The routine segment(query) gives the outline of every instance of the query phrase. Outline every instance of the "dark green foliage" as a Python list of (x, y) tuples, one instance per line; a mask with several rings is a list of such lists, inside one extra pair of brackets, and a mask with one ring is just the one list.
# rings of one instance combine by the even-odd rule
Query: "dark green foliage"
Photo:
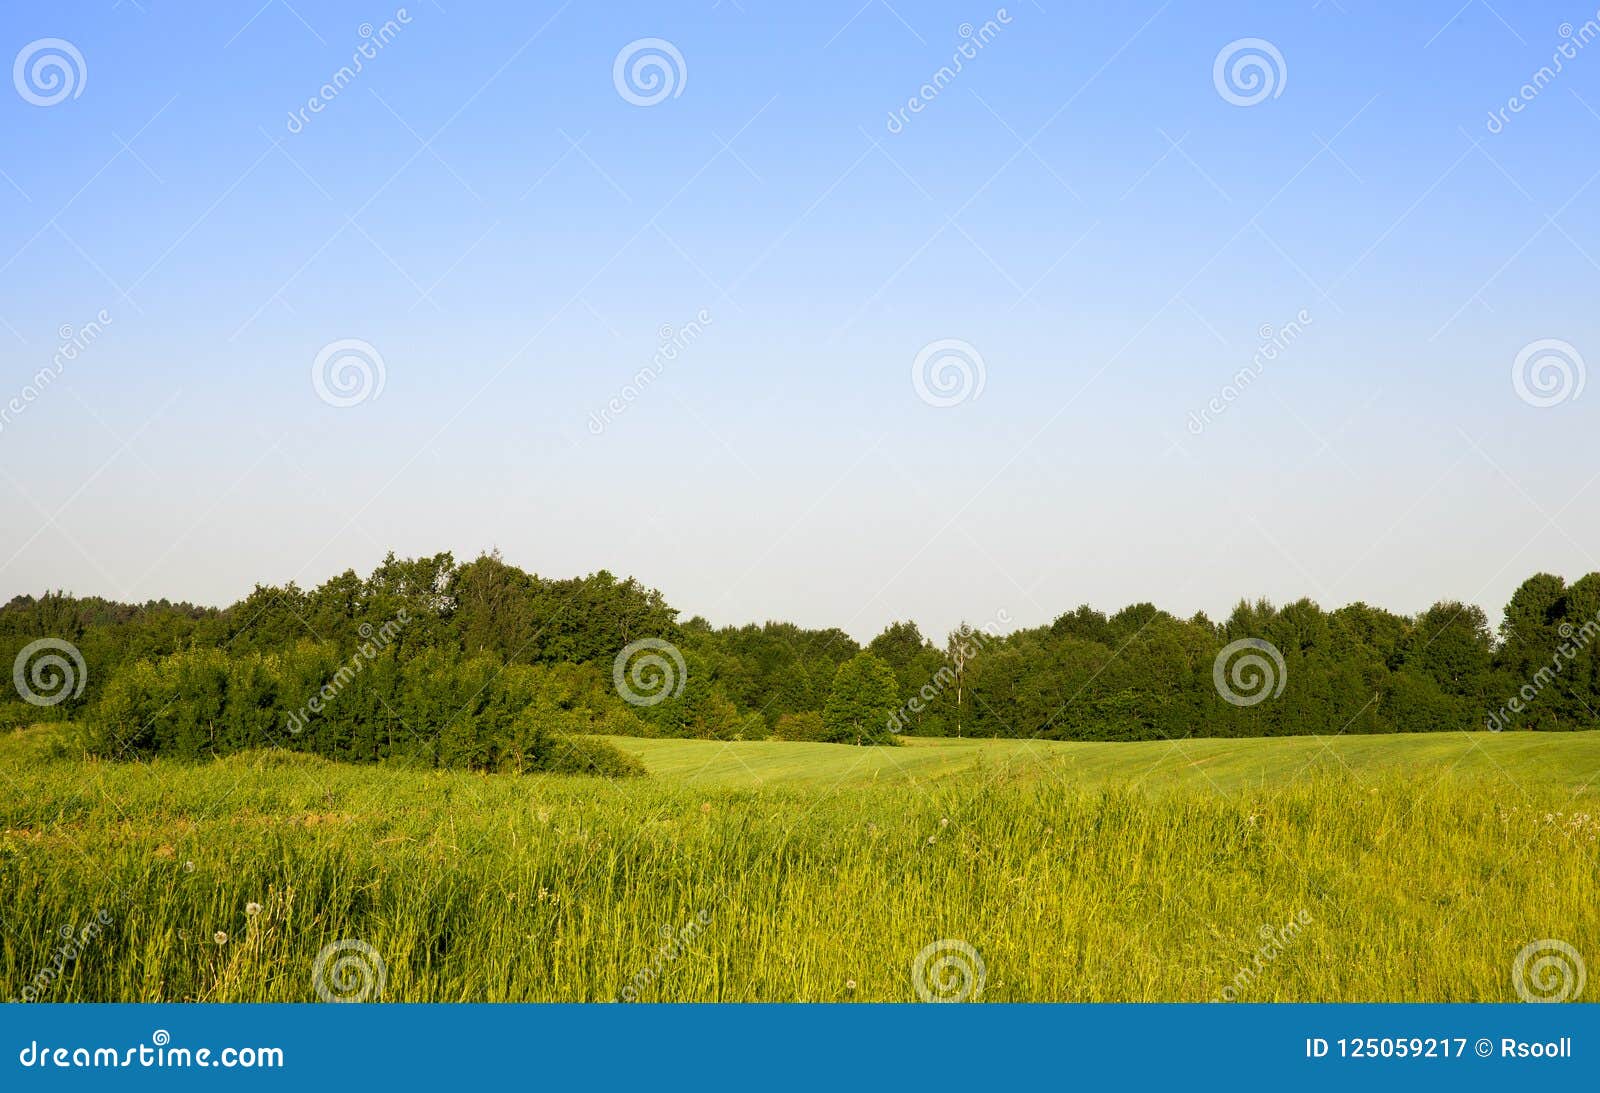
[(552, 746), (545, 754), (539, 770), (550, 773), (599, 775), (612, 778), (642, 776), (647, 772), (642, 762), (607, 741), (592, 737), (552, 737)]
[(839, 666), (821, 716), (830, 740), (861, 745), (884, 745), (896, 743), (896, 717), (900, 704), (898, 683), (890, 666), (870, 652), (861, 652)]
[[(1446, 730), (1476, 727), (1558, 730), (1600, 727), (1600, 573), (1572, 582), (1538, 573), (1516, 589), (1496, 634), (1478, 607), (1445, 601), (1411, 618), (1359, 603), (1328, 612), (1306, 599), (1282, 606), (1242, 601), (1224, 622), (1178, 618), (1142, 602), (1108, 615), (1084, 605), (1044, 625), (1006, 634), (963, 626), (942, 641), (930, 640), (911, 622), (894, 622), (863, 649), (839, 629), (810, 630), (783, 621), (718, 629), (699, 617), (682, 622), (658, 592), (607, 572), (552, 581), (516, 568), (492, 553), (462, 565), (443, 553), (411, 560), (388, 556), (366, 579), (349, 570), (314, 588), (259, 586), (234, 606), (219, 610), (163, 601), (134, 605), (54, 594), (18, 597), (0, 609), (0, 665), (43, 637), (72, 643), (84, 658), (83, 688), (53, 705), (0, 701), (0, 731), (41, 721), (82, 721), (92, 748), (105, 755), (202, 757), (276, 745), (341, 760), (525, 771), (547, 769), (557, 740), (602, 734), (875, 743), (907, 735), (1122, 740)], [(1212, 669), (1223, 647), (1245, 638), (1268, 641), (1282, 658), (1284, 688), (1256, 704), (1231, 704), (1218, 695)], [(631, 706), (615, 692), (612, 665), (621, 650), (644, 638), (669, 643), (683, 657), (684, 677), (659, 702)]]
[(797, 713), (786, 713), (780, 717), (772, 732), (772, 736), (776, 739), (788, 741), (813, 742), (833, 742), (821, 714), (814, 711), (806, 711)]
[(631, 763), (603, 741), (578, 739), (577, 733), (632, 730), (638, 724), (592, 665), (506, 665), (488, 654), (462, 659), (434, 648), (401, 662), (392, 649), (342, 660), (333, 645), (304, 642), (282, 652), (229, 654), (213, 649), (182, 652), (158, 661), (136, 661), (120, 671), (85, 718), (89, 752), (112, 758), (168, 756), (193, 759), (273, 746), (346, 761), (389, 762), (517, 773), (584, 769), (628, 773)]

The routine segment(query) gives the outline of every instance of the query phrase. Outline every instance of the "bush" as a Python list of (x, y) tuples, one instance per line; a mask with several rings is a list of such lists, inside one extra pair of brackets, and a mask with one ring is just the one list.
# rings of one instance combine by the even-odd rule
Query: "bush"
[(641, 760), (607, 741), (590, 736), (556, 736), (550, 738), (550, 746), (534, 769), (544, 773), (581, 774), (620, 778), (644, 776), (647, 772)]
[(788, 713), (781, 715), (772, 731), (772, 738), (780, 740), (806, 742), (834, 742), (829, 735), (821, 714), (813, 711), (795, 713)]
[(46, 719), (40, 708), (20, 701), (0, 702), (0, 732), (17, 730), (27, 728)]
[(760, 740), (768, 738), (769, 731), (765, 717), (759, 713), (750, 713), (743, 717), (736, 738), (742, 740)]
[(594, 665), (505, 665), (493, 654), (463, 657), (432, 648), (401, 662), (391, 650), (370, 646), (349, 657), (332, 645), (307, 642), (279, 652), (230, 654), (212, 648), (127, 664), (110, 680), (86, 719), (88, 752), (111, 758), (168, 757), (192, 759), (266, 749), (311, 754), (332, 760), (512, 772), (556, 770), (625, 776), (644, 772), (631, 758), (600, 742), (572, 744), (573, 734), (636, 730), (639, 720), (607, 687)]

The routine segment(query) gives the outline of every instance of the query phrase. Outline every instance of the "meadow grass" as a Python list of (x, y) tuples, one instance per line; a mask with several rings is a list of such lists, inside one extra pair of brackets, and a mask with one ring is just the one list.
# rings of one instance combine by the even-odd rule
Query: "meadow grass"
[[(1512, 961), (1527, 942), (1553, 937), (1600, 962), (1600, 733), (1213, 740), (1132, 744), (925, 742), (894, 750), (776, 742), (616, 741), (643, 758), (652, 777), (621, 782), (348, 766), (288, 753), (249, 753), (202, 764), (94, 762), (56, 756), (44, 728), (0, 737), (0, 988), (50, 1001), (316, 1001), (315, 958), (330, 942), (359, 939), (383, 959), (388, 1001), (916, 1001), (912, 960), (933, 941), (962, 940), (983, 960), (983, 1001), (1512, 1001)], [(78, 938), (100, 912), (108, 923), (51, 977), (64, 932)]]

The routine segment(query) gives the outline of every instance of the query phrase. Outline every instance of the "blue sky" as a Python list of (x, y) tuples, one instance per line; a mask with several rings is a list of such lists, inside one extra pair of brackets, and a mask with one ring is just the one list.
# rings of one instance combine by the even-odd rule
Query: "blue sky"
[[(189, 7), (106, 2), (6, 5), (0, 42), (14, 59), (45, 38), (72, 43), (68, 95), (4, 86), (0, 104), (0, 403), (23, 396), (72, 330), (108, 315), (97, 340), (0, 421), (0, 597), (44, 590), (229, 603), (257, 581), (310, 583), (398, 552), (501, 550), (511, 562), (554, 577), (606, 567), (659, 586), (678, 607), (722, 623), (781, 617), (869, 636), (891, 620), (1042, 623), (1083, 601), (1110, 610), (1136, 599), (1219, 615), (1241, 596), (1371, 602), (1409, 612), (1451, 597), (1497, 609), (1526, 574), (1600, 569), (1592, 442), (1600, 397), (1556, 376), (1553, 406), (1520, 398), (1511, 375), (1524, 347), (1553, 338), (1563, 359), (1600, 358), (1594, 290), (1600, 270), (1600, 41), (1579, 46), (1595, 10), (1559, 4), (1115, 4), (650, 4), (219, 4)], [(311, 382), (319, 351), (358, 338), (382, 357), (383, 386), (352, 406), (329, 405)], [(983, 387), (950, 406), (929, 405), (911, 380), (922, 347), (954, 338), (982, 359)], [(672, 43), (671, 93), (653, 106), (631, 104), (612, 78), (618, 54), (651, 37)], [(1234, 105), (1213, 78), (1216, 59), (1244, 38), (1272, 44), (1267, 96)], [(1189, 424), (1287, 323), (1296, 337), (1196, 431)], [(374, 55), (305, 122), (289, 121), (366, 43)], [(588, 424), (644, 369), (651, 381), (596, 433)], [(659, 369), (651, 358), (691, 322), (696, 335)], [(935, 82), (920, 111), (893, 125), (890, 114)], [(1523, 91), (1565, 43), (1562, 71)], [(1487, 120), (1514, 95), (1526, 101), (1500, 125)], [(952, 79), (935, 75), (978, 37)]]

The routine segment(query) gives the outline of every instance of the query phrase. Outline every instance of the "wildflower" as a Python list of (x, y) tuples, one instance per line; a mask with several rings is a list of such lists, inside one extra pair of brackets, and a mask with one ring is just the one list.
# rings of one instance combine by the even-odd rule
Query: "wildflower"
[(219, 946), (225, 945), (228, 940), (228, 936), (226, 932), (222, 931), (217, 931), (214, 935), (214, 941)]
[(258, 915), (262, 909), (260, 902), (251, 901), (246, 904), (245, 911), (246, 915), (252, 917)]
[(541, 886), (538, 891), (537, 898), (540, 903), (544, 902), (549, 898), (550, 894), (549, 890), (546, 888)]
[(948, 818), (941, 818), (940, 823), (941, 828), (948, 826), (949, 822)]
[(932, 835), (927, 837), (927, 842), (930, 846), (936, 842), (936, 837)]
[(712, 809), (710, 802), (703, 802), (700, 808), (701, 814), (709, 814)]
[(850, 992), (854, 992), (857, 985), (855, 979), (850, 979), (845, 982), (846, 990)]

